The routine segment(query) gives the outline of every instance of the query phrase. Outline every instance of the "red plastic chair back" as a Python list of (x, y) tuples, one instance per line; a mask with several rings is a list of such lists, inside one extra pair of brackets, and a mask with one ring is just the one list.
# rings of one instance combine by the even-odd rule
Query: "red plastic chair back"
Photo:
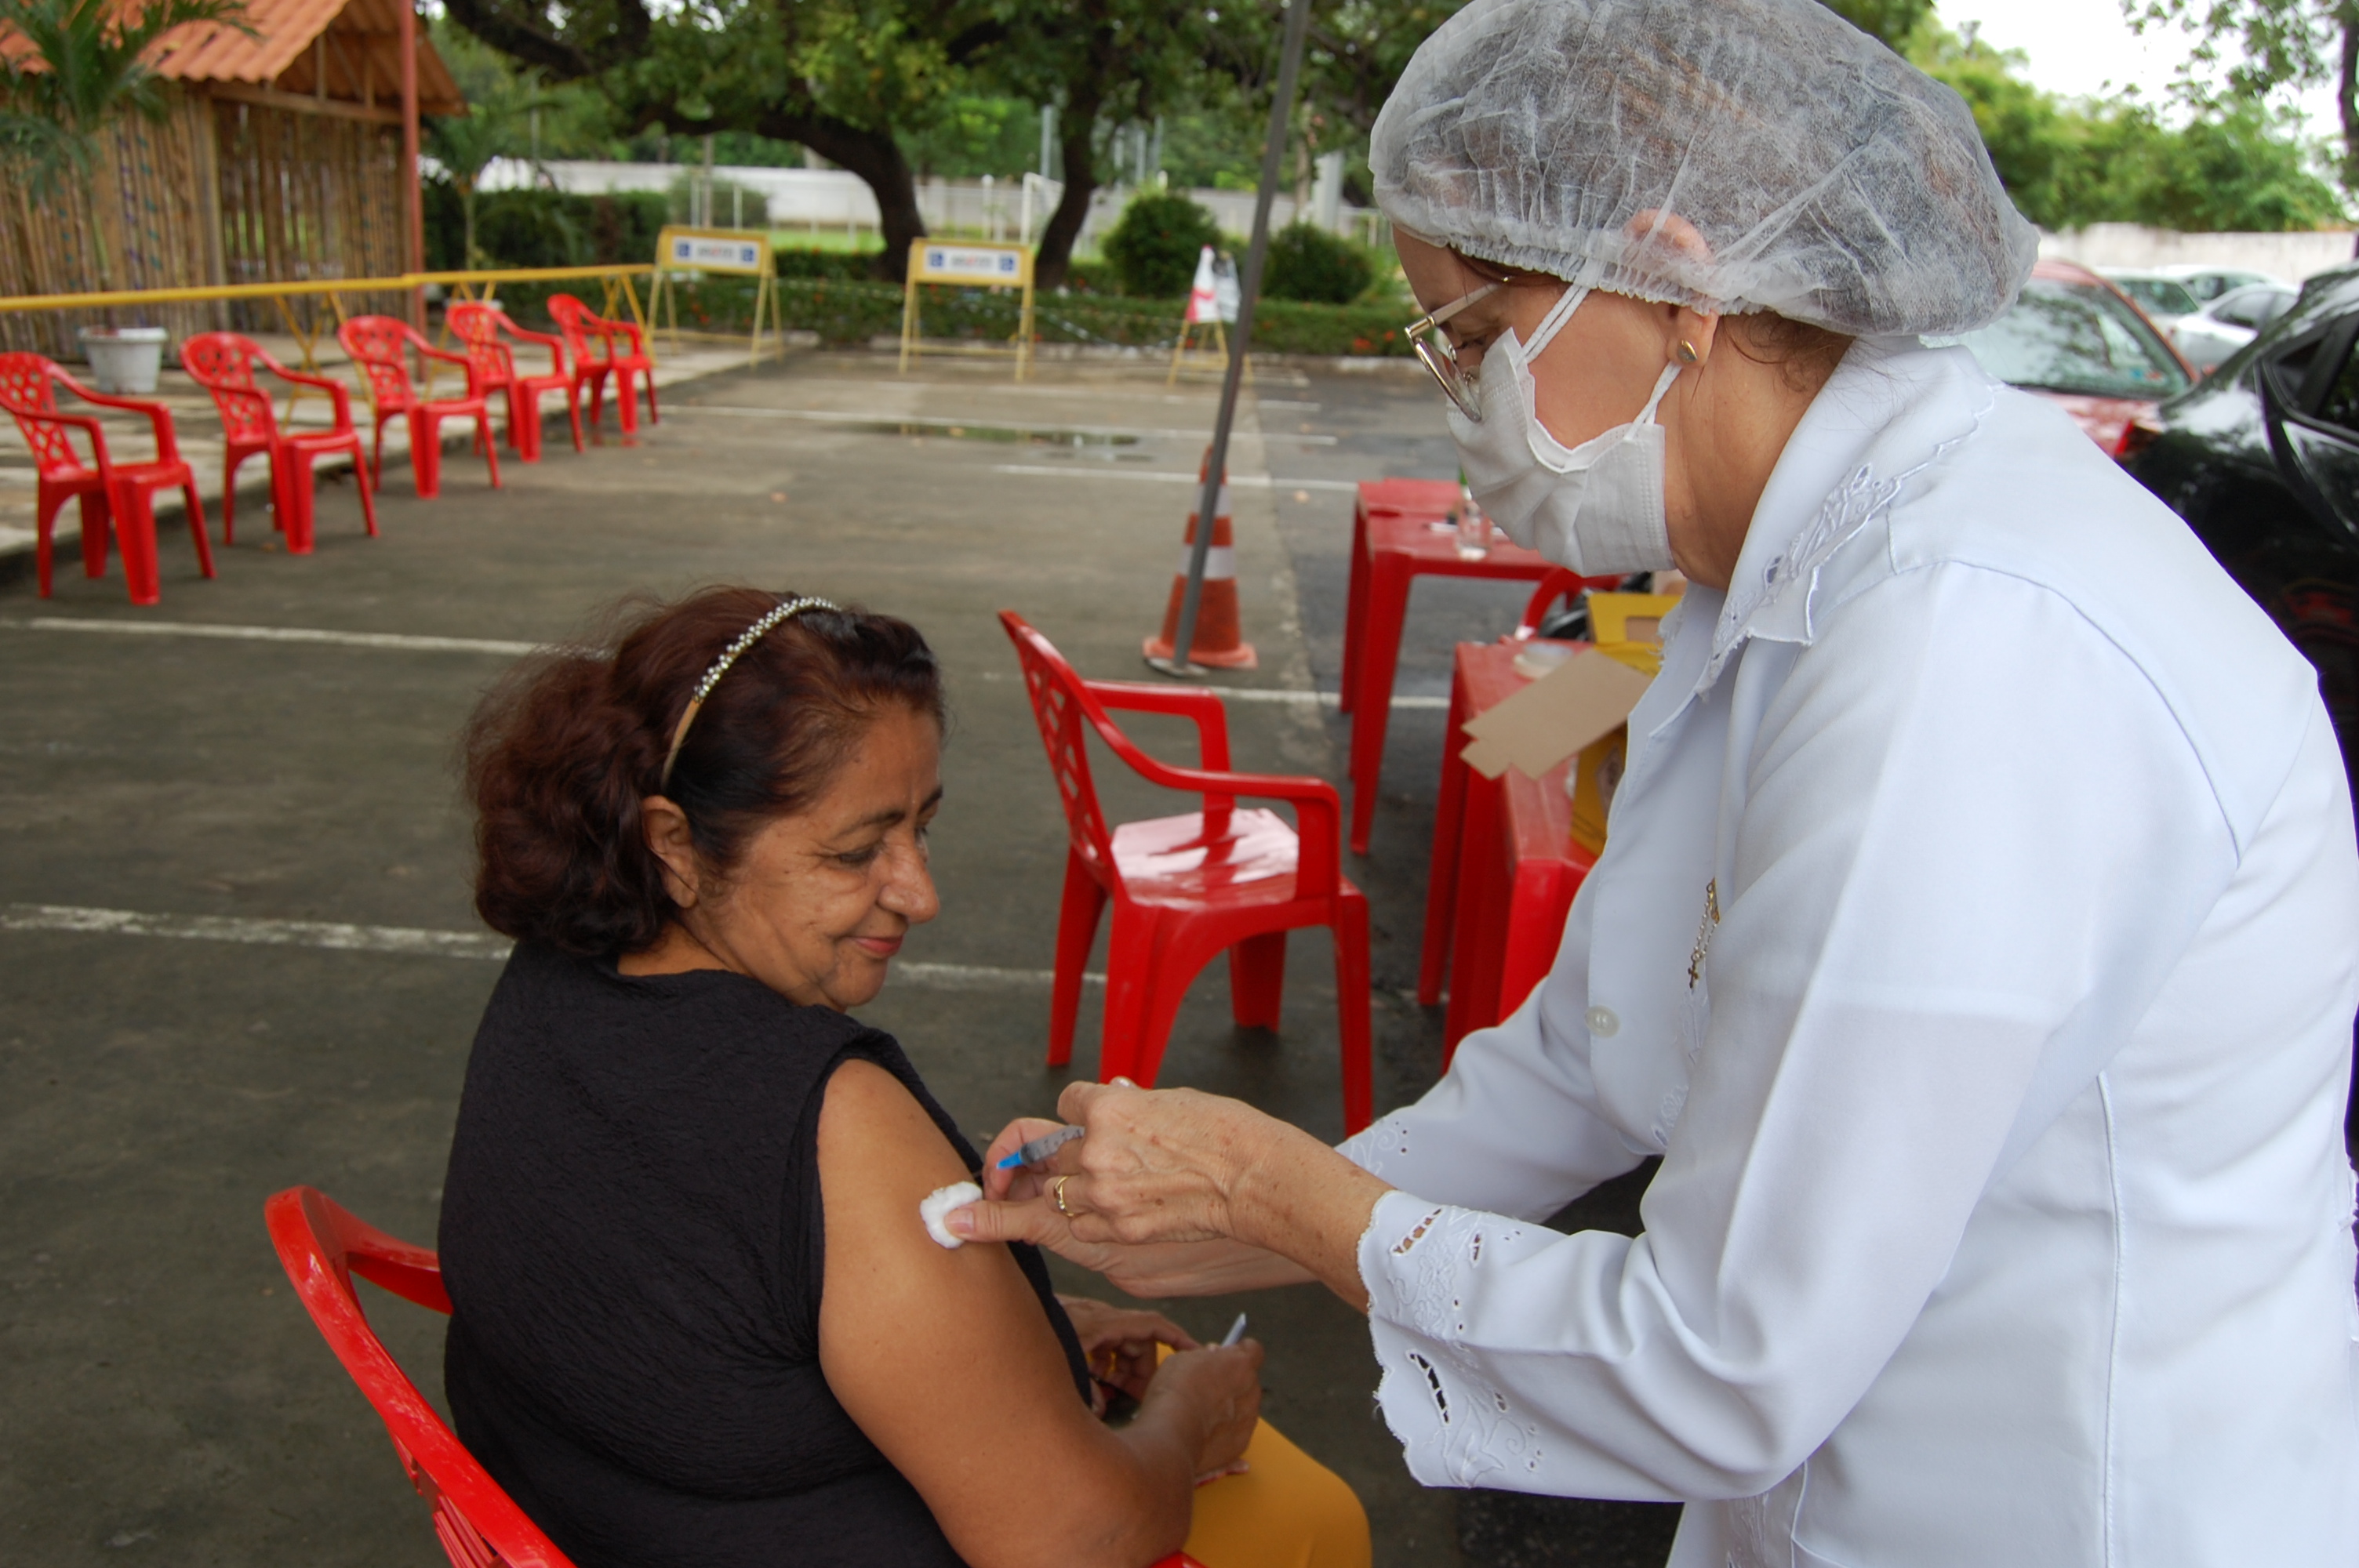
[(423, 341), (411, 327), (397, 319), (379, 316), (364, 316), (349, 319), (338, 328), (337, 340), (366, 378), (374, 405), (381, 411), (407, 407), (416, 399), (405, 354), (412, 341)]
[(453, 304), (446, 311), (446, 321), (465, 347), (477, 388), (506, 386), (513, 382), (516, 373), (512, 351), (499, 338), (506, 318), (497, 306), (484, 302), (472, 301)]
[(1007, 611), (1000, 617), (1016, 649), (1032, 710), (1045, 744), (1075, 851), (1103, 872), (1112, 885), (1120, 884), (1109, 831), (1096, 795), (1086, 748), (1084, 721), (1089, 719), (1103, 730), (1114, 728), (1102, 715), (1094, 715), (1082, 678), (1043, 634)]
[(195, 335), (181, 344), (180, 360), (187, 373), (212, 395), (219, 413), (226, 439), (233, 443), (266, 443), (275, 438), (278, 430), (271, 395), (256, 385), (253, 362), (260, 345), (239, 334), (223, 331)]
[(574, 363), (584, 368), (597, 363), (612, 351), (611, 341), (606, 343), (607, 353), (592, 354), (589, 344), (591, 330), (588, 323), (600, 319), (580, 299), (569, 294), (555, 294), (549, 298), (546, 308), (553, 322), (557, 325)]
[(0, 353), (0, 406), (9, 410), (31, 449), (38, 467), (48, 471), (61, 469), (82, 470), (86, 467), (70, 440), (67, 424), (40, 416), (59, 414), (51, 379), (63, 374), (60, 368), (41, 355), (20, 351)]
[(283, 1265), (299, 1296), (337, 1357), (383, 1420), (407, 1474), (432, 1509), (436, 1531), (454, 1568), (571, 1568), (569, 1561), (494, 1481), (425, 1400), (370, 1328), (352, 1283), (354, 1273), (415, 1303), (447, 1314), (451, 1309), (435, 1253), (397, 1240), (361, 1222), (311, 1187), (295, 1187), (276, 1195), (266, 1205), (266, 1224)]

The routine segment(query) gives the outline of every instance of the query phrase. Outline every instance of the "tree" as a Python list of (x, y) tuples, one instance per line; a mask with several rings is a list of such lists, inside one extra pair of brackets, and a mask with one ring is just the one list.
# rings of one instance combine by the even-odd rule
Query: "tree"
[(484, 265), (484, 254), (477, 243), (478, 185), (484, 170), (496, 159), (532, 154), (527, 128), (531, 115), (541, 109), (556, 107), (556, 101), (541, 92), (534, 69), (510, 70), (496, 55), (460, 35), (452, 37), (446, 28), (442, 42), (459, 45), (444, 53), (468, 106), (465, 115), (435, 117), (428, 122), (429, 149), (449, 176), (462, 206), (463, 240), (462, 268)]
[(911, 172), (895, 132), (924, 124), (958, 83), (962, 56), (994, 33), (987, 18), (968, 22), (960, 0), (692, 0), (652, 13), (644, 0), (589, 0), (558, 6), (544, 0), (447, 0), (447, 14), (467, 31), (555, 82), (592, 81), (613, 104), (622, 127), (634, 131), (656, 124), (689, 136), (733, 129), (802, 145), (863, 178), (876, 197), (885, 247), (879, 275), (898, 278), (909, 244), (924, 233)]
[(2338, 220), (2343, 212), (2334, 189), (2310, 169), (2306, 148), (2258, 104), (2233, 103), (2207, 107), (2176, 129), (2142, 103), (2070, 104), (2039, 91), (2019, 76), (2020, 57), (1930, 26), (1917, 37), (1916, 63), (1960, 92), (1973, 114), (1996, 170), (2019, 210), (2035, 223), (2050, 230), (2077, 229), (2096, 222), (2133, 222), (2190, 232), (2304, 229)]
[(144, 56), (166, 32), (192, 24), (221, 21), (249, 34), (241, 0), (153, 0), (125, 16), (109, 0), (0, 0), (0, 36), (13, 34), (30, 46), (29, 53), (0, 52), (0, 89), (6, 107), (0, 114), (0, 151), (38, 198), (54, 192), (60, 176), (71, 172), (92, 211), (99, 285), (111, 287), (111, 265), (97, 192), (93, 151), (104, 131), (128, 113), (160, 122), (169, 110), (161, 82)]
[(2173, 25), (2196, 35), (2199, 41), (2180, 89), (2190, 101), (2201, 102), (2214, 96), (2196, 84), (2194, 73), (2219, 64), (2223, 44), (2235, 46), (2241, 57), (2225, 74), (2224, 97), (2237, 103), (2257, 106), (2280, 89), (2333, 85), (2342, 133), (2338, 172), (2345, 189), (2359, 189), (2359, 0), (2121, 0), (2135, 28)]

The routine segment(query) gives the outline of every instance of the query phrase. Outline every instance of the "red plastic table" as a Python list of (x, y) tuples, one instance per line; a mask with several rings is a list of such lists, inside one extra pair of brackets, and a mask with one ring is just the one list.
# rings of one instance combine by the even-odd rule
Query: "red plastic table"
[(1457, 555), (1454, 530), (1440, 529), (1458, 503), (1456, 483), (1408, 478), (1361, 482), (1355, 509), (1339, 707), (1353, 716), (1350, 766), (1353, 795), (1349, 840), (1353, 853), (1366, 854), (1408, 600), (1413, 577), (1424, 575), (1534, 581), (1547, 574), (1550, 564), (1538, 555), (1496, 536), (1486, 557), (1466, 561)]
[(1571, 837), (1571, 806), (1564, 786), (1572, 758), (1535, 782), (1511, 768), (1495, 780), (1485, 779), (1462, 762), (1462, 725), (1527, 684), (1512, 665), (1521, 643), (1458, 643), (1432, 848), (1419, 989), (1419, 1003), (1430, 1006), (1440, 999), (1445, 965), (1449, 972), (1449, 1003), (1444, 1033), (1444, 1068), (1465, 1033), (1495, 1024), (1524, 1001), (1555, 961), (1570, 904), (1595, 858)]

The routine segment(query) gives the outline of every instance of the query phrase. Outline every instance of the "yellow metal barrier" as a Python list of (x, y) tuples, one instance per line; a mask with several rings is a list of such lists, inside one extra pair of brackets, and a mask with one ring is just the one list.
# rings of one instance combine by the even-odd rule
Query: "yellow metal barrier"
[[(339, 326), (345, 319), (342, 294), (407, 292), (430, 285), (448, 287), (458, 300), (495, 299), (500, 285), (524, 283), (597, 280), (603, 286), (602, 315), (613, 318), (618, 299), (626, 305), (652, 360), (654, 337), (631, 279), (656, 270), (648, 264), (606, 264), (549, 268), (467, 269), (405, 274), (392, 276), (324, 279), (26, 296), (0, 297), (0, 312), (86, 309), (119, 307), (255, 299), (273, 300), (299, 349), (303, 371), (319, 372), (313, 351), (325, 328), (315, 304), (323, 296)], [(299, 323), (288, 301), (300, 297), (316, 300), (307, 323)], [(305, 390), (298, 388), (288, 397), (288, 416)], [(428, 362), (426, 395), (431, 394), (432, 364)]]

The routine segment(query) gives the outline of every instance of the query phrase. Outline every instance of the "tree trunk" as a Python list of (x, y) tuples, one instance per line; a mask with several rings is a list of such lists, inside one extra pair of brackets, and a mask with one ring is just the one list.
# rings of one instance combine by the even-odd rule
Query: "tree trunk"
[(473, 269), (477, 264), (478, 248), (476, 242), (476, 189), (474, 179), (471, 178), (457, 181), (462, 210), (463, 253), (461, 265), (462, 269)]
[(2359, 189), (2359, 0), (2339, 0), (2334, 11), (2341, 36), (2340, 66), (2337, 85), (2337, 102), (2343, 142), (2342, 179), (2346, 189)]
[(823, 114), (775, 110), (765, 113), (752, 128), (762, 135), (803, 145), (828, 160), (861, 178), (869, 186), (878, 206), (884, 251), (874, 265), (876, 275), (886, 281), (901, 282), (910, 246), (928, 232), (917, 201), (912, 171), (891, 134), (866, 130)]
[(1071, 253), (1086, 221), (1096, 187), (1093, 144), (1100, 101), (1093, 82), (1071, 93), (1059, 123), (1063, 186), (1060, 200), (1045, 229), (1035, 263), (1036, 286), (1041, 289), (1062, 287), (1068, 278)]

